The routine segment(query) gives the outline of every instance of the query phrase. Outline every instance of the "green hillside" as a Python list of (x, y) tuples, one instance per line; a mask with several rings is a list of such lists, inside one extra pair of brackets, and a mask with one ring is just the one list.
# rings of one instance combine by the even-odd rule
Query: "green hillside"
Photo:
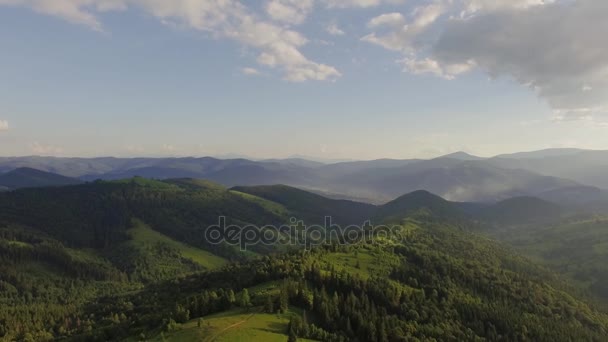
[(376, 214), (377, 219), (383, 221), (393, 221), (398, 220), (418, 211), (423, 210), (427, 211), (435, 217), (444, 219), (455, 220), (464, 218), (464, 214), (456, 203), (448, 201), (427, 191), (420, 190), (399, 197), (396, 199), (378, 207)]
[[(139, 219), (155, 230), (171, 238), (228, 258), (240, 258), (233, 246), (208, 244), (204, 239), (204, 232), (210, 226), (218, 224), (218, 217), (225, 216), (227, 224), (254, 224), (259, 225), (274, 224), (278, 225), (288, 222), (287, 211), (275, 203), (251, 196), (247, 197), (216, 185), (202, 184), (195, 181), (180, 180), (163, 182), (138, 178), (111, 182), (98, 182), (69, 187), (24, 189), (19, 191), (0, 194), (0, 223), (5, 222), (16, 223), (41, 231), (73, 247), (102, 249), (114, 246), (129, 239), (127, 232), (133, 218)], [(259, 246), (258, 251), (262, 252), (266, 250), (264, 246)]]
[[(264, 333), (294, 333), (302, 338), (331, 341), (358, 339), (362, 341), (393, 340), (508, 340), (563, 341), (578, 340), (601, 341), (608, 332), (608, 316), (573, 296), (570, 288), (556, 276), (490, 241), (445, 225), (410, 217), (407, 240), (391, 248), (376, 244), (319, 247), (311, 252), (295, 252), (267, 257), (215, 271), (160, 283), (121, 299), (140, 309), (127, 309), (125, 323), (119, 326), (108, 324), (92, 333), (102, 340), (127, 335), (165, 336), (169, 341), (204, 336), (205, 324), (210, 324), (210, 332), (242, 322), (242, 329), (257, 329), (271, 323), (277, 313), (298, 310), (307, 314), (291, 319), (291, 325), (276, 325), (276, 329), (265, 329)], [(116, 312), (120, 308), (110, 300), (91, 309), (96, 312)], [(236, 329), (225, 336), (226, 340), (237, 340), (242, 332)], [(249, 288), (250, 302), (242, 303), (242, 290)], [(250, 316), (236, 314), (235, 307), (251, 311)], [(202, 332), (194, 328), (202, 316)], [(257, 312), (273, 313), (269, 316), (257, 316)]]
[(334, 201), (314, 195), (272, 187), (256, 195), (241, 188), (229, 190), (215, 184), (187, 179), (160, 181), (137, 178), (111, 182), (100, 182), (66, 187), (22, 190), (0, 194), (0, 337), (7, 340), (164, 340), (277, 341), (297, 338), (324, 341), (396, 341), (467, 340), (600, 341), (608, 334), (608, 316), (578, 295), (578, 291), (554, 273), (488, 239), (469, 232), (466, 219), (446, 201), (422, 191), (401, 198), (385, 206), (372, 207), (373, 219), (394, 227), (385, 237), (345, 244), (335, 240), (309, 250), (279, 245), (255, 245), (249, 253), (241, 253), (235, 245), (208, 243), (200, 236), (223, 215), (228, 222), (242, 224), (281, 224), (293, 217), (315, 221), (319, 214), (341, 217), (353, 212), (352, 221), (363, 217), (355, 208), (370, 208), (354, 202)]
[(558, 221), (568, 212), (564, 209), (556, 204), (537, 198), (531, 197), (515, 197), (497, 203), (484, 209), (480, 217), (486, 221), (504, 224), (539, 223), (545, 222)]
[(297, 217), (311, 223), (323, 223), (326, 216), (331, 215), (334, 223), (345, 224), (361, 224), (366, 220), (370, 219), (377, 207), (373, 205), (345, 200), (337, 200), (329, 199), (319, 195), (295, 188), (283, 185), (268, 186), (234, 187), (233, 190), (239, 192), (246, 193), (278, 203), (288, 209)]
[(174, 240), (152, 229), (140, 221), (134, 221), (134, 227), (129, 229), (127, 232), (132, 240), (132, 244), (139, 248), (145, 248), (154, 245), (163, 244), (180, 252), (183, 258), (189, 259), (207, 269), (212, 269), (220, 267), (228, 263), (225, 259), (212, 254), (204, 250), (197, 248), (188, 245)]
[(512, 246), (519, 251), (563, 274), (573, 282), (590, 293), (603, 299), (608, 304), (608, 218), (597, 216), (595, 217), (579, 217), (548, 224), (511, 226), (507, 228), (495, 228), (488, 231), (491, 236)]

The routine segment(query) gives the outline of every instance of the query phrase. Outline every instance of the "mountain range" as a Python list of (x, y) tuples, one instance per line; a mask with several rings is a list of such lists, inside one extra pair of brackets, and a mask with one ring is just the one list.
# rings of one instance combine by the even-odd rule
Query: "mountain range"
[[(483, 158), (460, 152), (429, 160), (413, 159), (400, 160), (392, 159), (341, 162), (328, 164), (299, 158), (264, 160), (200, 158), (82, 158), (24, 157), (0, 158), (0, 172), (9, 172), (19, 168), (27, 167), (85, 181), (122, 179), (137, 176), (156, 179), (185, 178), (206, 179), (227, 186), (239, 186), (284, 184), (318, 193), (331, 198), (349, 199), (373, 203), (385, 203), (405, 193), (420, 190), (426, 190), (449, 200), (465, 202), (494, 202), (513, 197), (532, 196), (563, 204), (605, 208), (608, 200), (608, 151), (595, 151), (572, 149), (555, 149)], [(0, 187), (15, 188), (1, 183)]]

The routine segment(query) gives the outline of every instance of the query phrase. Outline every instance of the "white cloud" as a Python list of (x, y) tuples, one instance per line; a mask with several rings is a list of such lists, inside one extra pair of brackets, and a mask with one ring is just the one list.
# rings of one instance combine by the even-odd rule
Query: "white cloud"
[(445, 9), (441, 4), (432, 4), (425, 6), (416, 8), (409, 16), (410, 18), (409, 22), (401, 13), (387, 13), (373, 18), (368, 22), (367, 26), (372, 29), (388, 29), (388, 33), (380, 34), (375, 32), (362, 37), (361, 40), (378, 45), (390, 50), (408, 52), (412, 52), (417, 49), (419, 37), (444, 13)]
[(380, 26), (387, 25), (397, 27), (405, 24), (405, 19), (401, 13), (395, 13), (389, 13), (380, 15), (371, 19), (368, 23), (368, 27), (373, 28)]
[(555, 2), (555, 0), (464, 0), (464, 8), (463, 15), (467, 15), (472, 13), (486, 11), (494, 11), (514, 9), (526, 9), (535, 6), (550, 4)]
[(266, 12), (272, 19), (290, 24), (300, 24), (305, 21), (306, 18), (312, 9), (314, 4), (312, 0), (271, 0), (266, 3), (265, 8)]
[(176, 151), (176, 147), (174, 145), (170, 144), (163, 144), (161, 147), (162, 151), (169, 153), (172, 153)]
[(327, 7), (332, 8), (365, 8), (378, 6), (384, 4), (388, 4), (395, 5), (400, 4), (404, 2), (404, 0), (321, 0)]
[(245, 75), (252, 76), (260, 75), (261, 73), (260, 71), (254, 68), (248, 67), (246, 67), (241, 69), (241, 73)]
[(139, 145), (127, 145), (123, 148), (130, 153), (133, 153), (140, 154), (144, 152), (145, 152), (145, 148)]
[[(163, 23), (211, 33), (215, 37), (232, 39), (260, 51), (258, 61), (274, 61), (263, 65), (281, 69), (285, 74), (285, 79), (292, 81), (321, 80), (332, 80), (341, 75), (334, 67), (311, 61), (298, 50), (309, 41), (299, 33), (259, 18), (253, 11), (237, 0), (65, 0), (0, 0), (0, 5), (24, 6), (45, 14), (56, 16), (77, 24), (81, 24), (98, 31), (103, 29), (96, 13), (112, 10), (124, 10), (130, 7), (138, 8), (159, 19)], [(299, 2), (286, 0), (282, 1), (275, 0), (271, 2), (286, 4), (299, 10), (306, 8)], [(273, 11), (275, 19), (288, 20), (300, 20), (280, 11)]]
[(340, 36), (345, 34), (345, 32), (335, 23), (330, 23), (326, 28), (326, 32), (334, 36)]
[(442, 65), (437, 61), (430, 58), (419, 59), (411, 58), (405, 58), (399, 62), (403, 67), (406, 72), (418, 75), (428, 73), (434, 74), (436, 76), (450, 80), (454, 79), (458, 75), (466, 72), (474, 67), (472, 60), (462, 64)]
[(553, 120), (557, 122), (578, 121), (584, 121), (602, 126), (608, 125), (608, 106), (601, 106), (599, 107), (587, 107), (564, 109), (555, 109), (553, 113), (554, 115)]
[(0, 120), (0, 131), (5, 131), (9, 129), (9, 125), (8, 121), (4, 120)]
[(36, 155), (42, 155), (40, 156), (51, 155), (56, 155), (63, 154), (64, 151), (63, 148), (57, 146), (42, 144), (38, 142), (32, 142), (29, 147), (32, 153)]

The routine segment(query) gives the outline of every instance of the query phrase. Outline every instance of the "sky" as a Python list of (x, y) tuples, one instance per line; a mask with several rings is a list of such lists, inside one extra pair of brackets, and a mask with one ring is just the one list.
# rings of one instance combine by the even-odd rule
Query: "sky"
[(283, 158), (296, 155), (332, 159), (425, 158), (462, 150), (480, 156), (557, 147), (608, 149), (608, 1), (600, 0), (259, 0), (0, 0), (0, 156), (44, 155), (65, 156), (247, 156), (253, 158)]

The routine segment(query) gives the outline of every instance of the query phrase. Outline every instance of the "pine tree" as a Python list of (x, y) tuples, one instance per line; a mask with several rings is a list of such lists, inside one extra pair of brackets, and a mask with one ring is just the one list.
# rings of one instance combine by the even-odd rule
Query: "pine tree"
[(289, 307), (289, 298), (288, 294), (286, 290), (281, 290), (280, 295), (280, 299), (279, 308), (281, 312), (281, 313), (285, 313), (288, 311)]
[(264, 307), (264, 311), (268, 313), (273, 313), (274, 311), (274, 304), (273, 299), (271, 295), (268, 295), (266, 298), (266, 302)]
[(240, 306), (246, 308), (247, 308), (248, 311), (251, 306), (251, 301), (248, 289), (244, 289), (241, 296), (240, 301)]

